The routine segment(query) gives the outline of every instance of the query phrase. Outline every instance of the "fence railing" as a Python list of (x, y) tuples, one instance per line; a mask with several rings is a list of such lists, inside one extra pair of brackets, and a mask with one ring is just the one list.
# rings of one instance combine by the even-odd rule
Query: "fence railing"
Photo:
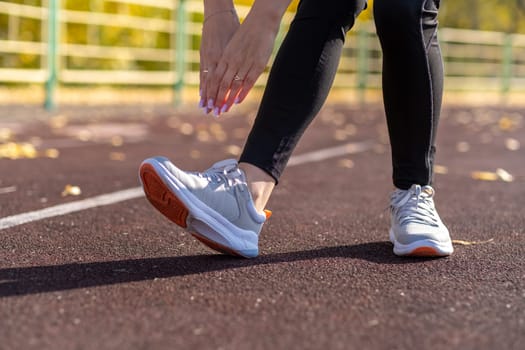
[[(0, 0), (0, 83), (40, 83), (46, 90), (45, 107), (52, 108), (55, 103), (55, 87), (60, 84), (122, 84), (171, 86), (176, 101), (183, 87), (198, 85), (199, 54), (198, 47), (200, 41), (203, 6), (201, 0), (157, 0), (146, 3), (139, 0), (86, 0), (83, 11), (68, 9), (64, 0), (42, 0), (40, 6), (32, 6)], [(439, 33), (445, 65), (447, 90), (496, 91), (504, 95), (510, 92), (525, 90), (525, 35), (441, 28)], [(359, 90), (378, 89), (381, 85), (381, 51), (371, 22), (358, 22), (355, 29), (348, 35), (334, 87)], [(293, 17), (292, 13), (285, 15), (278, 41), (282, 40), (285, 30)], [(242, 19), (250, 9), (245, 6), (236, 6)], [(263, 85), (268, 75), (264, 73), (256, 85)], [(29, 24), (38, 29), (28, 33), (25, 27)]]

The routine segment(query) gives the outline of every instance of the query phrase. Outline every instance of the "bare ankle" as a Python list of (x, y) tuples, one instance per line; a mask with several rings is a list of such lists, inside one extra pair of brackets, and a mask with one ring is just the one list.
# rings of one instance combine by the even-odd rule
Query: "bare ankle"
[(244, 173), (246, 177), (247, 183), (254, 202), (255, 207), (258, 212), (263, 212), (275, 186), (275, 180), (268, 174), (264, 171), (257, 167), (251, 164), (247, 163), (240, 163), (239, 166)]

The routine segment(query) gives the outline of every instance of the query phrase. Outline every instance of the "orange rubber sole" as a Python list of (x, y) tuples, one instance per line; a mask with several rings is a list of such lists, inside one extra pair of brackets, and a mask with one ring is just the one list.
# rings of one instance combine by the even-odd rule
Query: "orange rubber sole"
[(443, 254), (440, 254), (436, 249), (429, 247), (419, 247), (421, 248), (417, 248), (407, 255), (407, 256), (420, 257), (436, 257), (443, 256)]
[[(189, 214), (189, 210), (187, 208), (166, 186), (160, 178), (151, 164), (144, 164), (140, 170), (140, 177), (141, 177), (146, 197), (151, 204), (166, 217), (178, 225), (184, 228), (187, 228), (187, 218)], [(240, 254), (197, 233), (190, 232), (195, 238), (205, 245), (213, 250), (226, 254), (242, 257)]]
[(186, 220), (189, 212), (185, 205), (174, 195), (167, 188), (158, 175), (153, 167), (149, 164), (144, 164), (140, 170), (140, 177), (141, 177), (146, 197), (151, 204), (166, 217), (178, 225), (184, 228), (187, 228)]

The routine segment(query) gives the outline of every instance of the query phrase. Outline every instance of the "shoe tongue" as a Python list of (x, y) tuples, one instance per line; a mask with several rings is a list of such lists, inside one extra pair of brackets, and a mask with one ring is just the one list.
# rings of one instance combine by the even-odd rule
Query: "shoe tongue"
[(227, 167), (235, 167), (238, 165), (236, 160), (234, 159), (225, 159), (227, 160), (223, 160), (216, 163), (211, 167), (214, 169), (219, 169)]

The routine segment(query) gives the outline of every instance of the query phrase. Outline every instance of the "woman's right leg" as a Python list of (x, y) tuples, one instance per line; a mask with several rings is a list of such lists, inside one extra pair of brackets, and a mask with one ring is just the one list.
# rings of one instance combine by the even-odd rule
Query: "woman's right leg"
[(241, 158), (241, 165), (232, 160), (220, 161), (203, 173), (182, 171), (164, 157), (151, 158), (144, 161), (140, 169), (140, 175), (147, 198), (165, 216), (180, 226), (186, 229), (207, 246), (224, 253), (246, 257), (258, 256), (258, 237), (267, 215), (260, 213), (301, 135), (323, 104), (334, 79), (345, 34), (352, 26), (357, 15), (365, 6), (365, 0), (302, 0), (296, 17), (274, 63), (259, 112)]
[(303, 133), (323, 105), (334, 80), (346, 34), (353, 25), (357, 16), (366, 6), (366, 0), (302, 0), (295, 17), (275, 59), (255, 122), (240, 158), (241, 168), (248, 168), (247, 175), (248, 181), (251, 182), (250, 173), (272, 184), (278, 181), (294, 149)]

